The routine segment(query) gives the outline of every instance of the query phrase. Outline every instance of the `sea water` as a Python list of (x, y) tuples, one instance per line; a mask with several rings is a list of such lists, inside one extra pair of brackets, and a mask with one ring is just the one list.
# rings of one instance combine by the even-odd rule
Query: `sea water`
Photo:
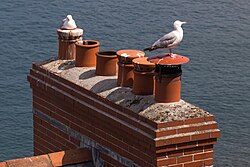
[[(0, 89), (0, 161), (27, 156), (32, 156), (33, 152), (32, 107), (32, 93), (26, 78), (33, 62), (57, 56), (57, 38), (56, 29), (61, 24), (61, 20), (68, 14), (72, 14), (78, 26), (84, 29), (84, 38), (101, 41), (101, 50), (140, 49), (147, 47), (164, 34), (172, 30), (172, 24), (176, 19), (188, 22), (183, 26), (184, 32), (184, 39), (180, 46), (172, 51), (174, 52), (189, 57), (191, 61), (183, 66), (182, 85), (182, 99), (213, 113), (221, 131), (221, 137), (215, 147), (215, 166), (231, 167), (240, 166), (250, 166), (250, 72), (249, 68), (250, 58), (250, 0), (237, 1), (229, 0), (206, 1), (184, 0), (173, 1), (159, 0), (102, 0), (98, 1), (88, 0), (53, 0), (34, 1), (30, 0), (1, 0), (0, 10)], [(166, 52), (163, 50), (150, 53), (151, 54)]]

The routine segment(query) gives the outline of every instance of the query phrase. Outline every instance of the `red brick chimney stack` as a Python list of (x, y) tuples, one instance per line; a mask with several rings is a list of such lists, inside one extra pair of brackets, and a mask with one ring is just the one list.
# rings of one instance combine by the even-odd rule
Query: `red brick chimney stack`
[[(34, 154), (39, 155), (72, 149), (82, 148), (87, 149), (91, 152), (93, 162), (95, 166), (115, 167), (113, 166), (156, 167), (164, 166), (171, 167), (198, 167), (213, 166), (214, 151), (213, 147), (220, 135), (220, 131), (213, 115), (181, 99), (180, 90), (181, 65), (188, 62), (188, 58), (178, 55), (174, 57), (150, 60), (156, 65), (155, 74), (155, 97), (152, 95), (140, 95), (143, 94), (151, 94), (152, 92), (143, 92), (138, 85), (148, 84), (147, 80), (139, 84), (136, 80), (136, 85), (132, 90), (134, 78), (134, 64), (136, 67), (135, 73), (137, 78), (144, 77), (146, 73), (151, 75), (152, 71), (141, 71), (143, 66), (139, 66), (137, 61), (132, 64), (133, 59), (140, 57), (144, 57), (144, 53), (137, 50), (122, 50), (117, 52), (119, 61), (118, 77), (113, 75), (114, 69), (111, 75), (96, 75), (95, 67), (75, 67), (75, 61), (70, 59), (75, 59), (75, 42), (81, 39), (82, 31), (75, 29), (66, 34), (63, 30), (58, 30), (59, 40), (59, 51), (58, 60), (48, 61), (33, 64), (32, 68), (28, 76), (28, 80), (32, 89), (33, 99), (34, 143)], [(144, 62), (142, 65), (153, 65)], [(99, 70), (97, 74), (101, 74)]]
[[(134, 95), (130, 89), (126, 87), (116, 87), (116, 81), (113, 76), (95, 76), (95, 71), (90, 70), (93, 68), (75, 68), (70, 66), (71, 64), (60, 60), (38, 64), (34, 64), (28, 77), (33, 93), (34, 135), (34, 151), (35, 155), (39, 155), (64, 150), (79, 148), (86, 148), (92, 151), (93, 158), (98, 164), (106, 166), (151, 166), (186, 167), (190, 166), (194, 167), (209, 166), (213, 165), (213, 147), (220, 135), (217, 123), (214, 119), (213, 115), (193, 105), (183, 101), (175, 103), (155, 103), (153, 96), (142, 96)], [(70, 65), (62, 71), (57, 68), (63, 65)]]

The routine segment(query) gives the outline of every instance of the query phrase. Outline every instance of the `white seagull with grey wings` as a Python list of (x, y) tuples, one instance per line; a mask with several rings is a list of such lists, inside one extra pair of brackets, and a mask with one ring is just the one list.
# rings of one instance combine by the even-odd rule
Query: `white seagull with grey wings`
[(173, 25), (174, 26), (174, 30), (169, 33), (165, 35), (159, 39), (150, 47), (144, 49), (144, 51), (150, 51), (162, 48), (166, 48), (169, 49), (169, 54), (172, 58), (174, 55), (172, 53), (172, 48), (174, 48), (178, 46), (182, 40), (183, 38), (183, 30), (181, 26), (187, 22), (182, 22), (178, 20), (176, 20)]
[(62, 29), (71, 30), (77, 28), (76, 24), (72, 16), (73, 15), (66, 15), (68, 16), (64, 19), (63, 20), (60, 28)]

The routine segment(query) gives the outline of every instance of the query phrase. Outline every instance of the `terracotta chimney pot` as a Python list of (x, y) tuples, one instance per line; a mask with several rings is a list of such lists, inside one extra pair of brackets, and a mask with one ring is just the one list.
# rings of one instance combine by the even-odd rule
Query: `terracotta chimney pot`
[(69, 30), (57, 29), (58, 39), (58, 59), (68, 60), (69, 59), (75, 59), (76, 55), (76, 49), (75, 42), (80, 41), (82, 40), (83, 30), (79, 28), (75, 28), (77, 29)]
[(134, 68), (134, 78), (133, 89), (133, 93), (137, 95), (148, 95), (153, 94), (154, 86), (154, 81), (153, 79), (154, 73), (153, 71), (155, 67), (155, 65), (156, 64), (148, 62), (146, 57), (141, 57), (143, 58), (137, 58), (133, 60)]
[(116, 75), (116, 65), (118, 60), (117, 58), (116, 51), (112, 51), (111, 50), (107, 51), (101, 51), (96, 53), (96, 75), (108, 76), (112, 76)]
[(155, 95), (155, 99), (157, 102), (164, 103), (179, 102), (181, 99), (181, 73), (182, 75), (181, 65), (186, 63), (190, 61), (187, 57), (179, 55), (176, 54), (174, 57), (166, 56), (168, 57), (151, 59), (150, 62), (154, 63), (156, 64), (154, 82), (155, 80), (155, 89), (154, 91)]
[(139, 50), (120, 50), (117, 52), (118, 60), (118, 75), (117, 84), (118, 86), (127, 87), (132, 87), (133, 85), (134, 75), (134, 71), (133, 73), (134, 66), (132, 62), (133, 59), (141, 57), (144, 57), (145, 53)]
[(100, 51), (99, 50), (100, 42), (93, 40), (83, 40), (85, 41), (80, 41), (76, 43), (76, 61), (75, 63), (76, 67), (92, 67), (96, 66), (96, 53)]

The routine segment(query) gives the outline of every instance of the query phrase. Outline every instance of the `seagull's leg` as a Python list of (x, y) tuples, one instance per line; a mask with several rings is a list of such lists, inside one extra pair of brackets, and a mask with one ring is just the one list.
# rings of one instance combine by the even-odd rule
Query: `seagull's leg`
[(171, 58), (173, 57), (172, 50), (173, 49), (169, 48), (169, 54)]
[(172, 53), (172, 49), (169, 49), (170, 54), (169, 52), (170, 56), (170, 58), (175, 58), (175, 54)]

